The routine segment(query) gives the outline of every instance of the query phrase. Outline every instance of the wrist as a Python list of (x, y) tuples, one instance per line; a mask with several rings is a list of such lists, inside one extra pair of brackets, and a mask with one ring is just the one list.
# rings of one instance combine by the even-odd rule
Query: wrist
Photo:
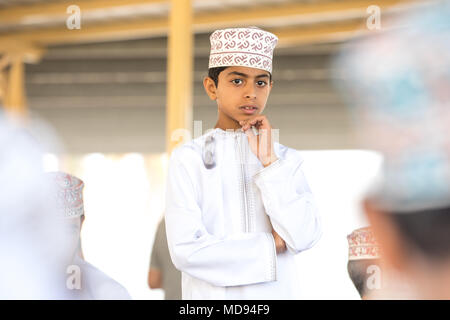
[(274, 153), (270, 158), (262, 159), (261, 162), (264, 167), (267, 167), (278, 160), (278, 158)]

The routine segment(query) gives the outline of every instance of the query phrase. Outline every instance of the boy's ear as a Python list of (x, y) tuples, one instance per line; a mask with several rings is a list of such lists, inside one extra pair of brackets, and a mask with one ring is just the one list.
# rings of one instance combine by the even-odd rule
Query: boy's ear
[(203, 80), (204, 89), (211, 100), (216, 100), (217, 98), (216, 91), (217, 89), (214, 81), (209, 77), (205, 77)]

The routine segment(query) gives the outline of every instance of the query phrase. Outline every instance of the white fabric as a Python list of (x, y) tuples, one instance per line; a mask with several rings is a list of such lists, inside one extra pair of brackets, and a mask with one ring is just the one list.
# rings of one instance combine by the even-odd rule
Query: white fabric
[(126, 289), (119, 283), (86, 261), (76, 256), (73, 263), (81, 268), (81, 277), (82, 285), (79, 294), (80, 299), (85, 300), (130, 300), (131, 297)]
[[(226, 132), (220, 129), (216, 129), (174, 150), (170, 160), (167, 187), (166, 210), (166, 227), (170, 254), (175, 266), (182, 272), (183, 299), (294, 299), (298, 284), (295, 272), (294, 255), (313, 246), (321, 237), (321, 224), (311, 192), (301, 169), (302, 159), (297, 151), (275, 143), (275, 152), (280, 159), (265, 169), (250, 150), (247, 137), (241, 130), (237, 132)], [(214, 137), (214, 166), (210, 169), (206, 168), (202, 158), (204, 144), (207, 137)], [(274, 239), (271, 233), (272, 227), (286, 241), (288, 250), (281, 254), (276, 254)]]

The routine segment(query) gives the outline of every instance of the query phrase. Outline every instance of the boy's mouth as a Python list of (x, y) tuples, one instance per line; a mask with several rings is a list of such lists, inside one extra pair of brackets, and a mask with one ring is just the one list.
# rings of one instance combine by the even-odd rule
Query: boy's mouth
[(246, 114), (252, 114), (256, 113), (256, 112), (258, 109), (258, 107), (253, 105), (245, 105), (247, 106), (242, 106), (238, 108), (240, 109)]

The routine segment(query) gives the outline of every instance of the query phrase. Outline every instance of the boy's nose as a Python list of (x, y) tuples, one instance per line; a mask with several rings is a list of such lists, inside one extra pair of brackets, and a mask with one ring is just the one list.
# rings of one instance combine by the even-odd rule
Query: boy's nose
[(256, 97), (256, 91), (254, 87), (255, 86), (248, 86), (248, 87), (245, 94), (245, 98), (250, 99), (255, 99)]

